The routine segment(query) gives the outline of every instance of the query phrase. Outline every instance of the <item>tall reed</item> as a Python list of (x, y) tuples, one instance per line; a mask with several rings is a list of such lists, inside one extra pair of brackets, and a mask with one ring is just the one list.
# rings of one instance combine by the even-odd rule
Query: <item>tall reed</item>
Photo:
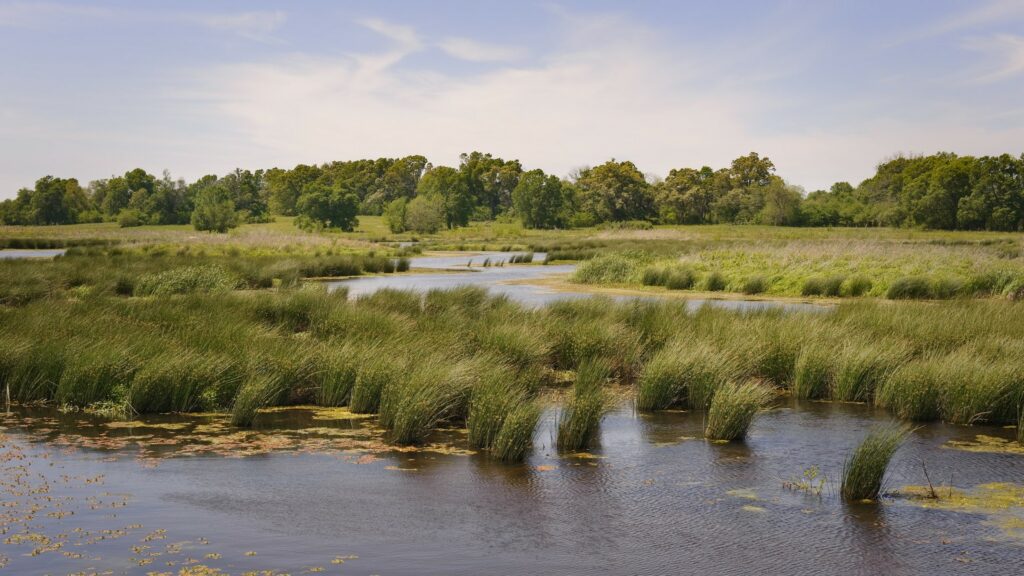
[(599, 431), (600, 422), (610, 408), (610, 398), (605, 389), (605, 384), (609, 377), (610, 371), (606, 363), (595, 359), (587, 359), (579, 367), (571, 395), (559, 416), (556, 446), (559, 450), (568, 451), (586, 450), (593, 444)]
[(705, 434), (709, 439), (731, 441), (744, 438), (756, 414), (770, 402), (774, 394), (770, 388), (754, 381), (748, 381), (741, 384), (730, 382), (718, 388), (714, 395), (708, 413)]
[(843, 498), (848, 501), (872, 500), (877, 498), (881, 491), (885, 475), (892, 457), (910, 433), (910, 429), (903, 425), (893, 425), (880, 426), (872, 430), (853, 451), (844, 464), (840, 491)]

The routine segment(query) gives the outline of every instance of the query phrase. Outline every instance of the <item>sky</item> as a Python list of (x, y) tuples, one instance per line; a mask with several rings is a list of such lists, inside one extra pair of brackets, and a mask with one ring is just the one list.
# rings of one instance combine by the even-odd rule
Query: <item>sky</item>
[(42, 176), (75, 177), (83, 183), (138, 167), (191, 180), (208, 173), (422, 153), (436, 165), (457, 165), (459, 153), (479, 150), (563, 176), (580, 167), (628, 159), (652, 177), (662, 177), (672, 168), (728, 165), (733, 158), (755, 151), (774, 160), (779, 175), (809, 191), (868, 178), (878, 163), (897, 154), (926, 154), (942, 151), (976, 155), (1024, 152), (1024, 0), (704, 1), (329, 1), (0, 1), (0, 198), (10, 197)]

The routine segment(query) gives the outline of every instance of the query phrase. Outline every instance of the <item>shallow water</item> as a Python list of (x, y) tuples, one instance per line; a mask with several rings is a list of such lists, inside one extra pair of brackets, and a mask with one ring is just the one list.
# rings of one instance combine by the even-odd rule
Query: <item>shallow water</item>
[[(524, 305), (538, 307), (555, 301), (591, 297), (594, 293), (552, 290), (540, 284), (530, 284), (529, 280), (540, 280), (546, 277), (571, 273), (575, 268), (576, 264), (526, 265), (493, 265), (506, 262), (515, 252), (484, 252), (453, 255), (417, 257), (410, 260), (411, 268), (423, 271), (415, 274), (371, 276), (328, 282), (328, 289), (347, 288), (351, 297), (363, 296), (384, 288), (422, 291), (470, 286), (484, 286), (492, 293), (502, 294)], [(685, 304), (693, 309), (706, 305), (737, 310), (756, 310), (774, 308), (790, 310), (822, 310), (828, 308), (815, 304), (769, 301), (687, 299)], [(614, 300), (645, 299), (659, 299), (655, 296), (614, 295)], [(542, 262), (546, 254), (538, 253), (533, 257), (535, 262)], [(483, 264), (489, 258), (493, 266), (484, 268)], [(437, 272), (427, 272), (423, 270), (437, 270)]]
[(7, 259), (45, 258), (53, 258), (64, 254), (67, 249), (0, 249), (0, 260)]
[[(231, 573), (260, 569), (300, 573), (321, 568), (335, 574), (870, 574), (1010, 574), (1024, 557), (1024, 498), (1000, 509), (959, 511), (928, 509), (918, 500), (890, 497), (877, 504), (846, 505), (833, 495), (844, 457), (870, 426), (888, 417), (862, 404), (786, 404), (760, 416), (745, 444), (720, 445), (700, 440), (701, 413), (636, 414), (625, 404), (602, 424), (600, 447), (585, 456), (560, 457), (551, 449), (555, 411), (547, 410), (528, 463), (504, 466), (467, 450), (463, 431), (441, 431), (428, 451), (396, 452), (381, 444), (372, 420), (337, 411), (296, 409), (262, 415), (256, 432), (239, 432), (224, 426), (225, 417), (159, 418), (113, 428), (98, 420), (46, 410), (23, 411), (8, 420), (0, 464), (7, 521), (28, 501), (42, 506), (27, 523), (31, 534), (66, 535), (62, 548), (27, 557), (38, 542), (0, 543), (0, 553), (8, 557), (6, 573), (25, 574), (102, 570), (131, 574), (180, 569), (190, 560)], [(968, 489), (991, 482), (1022, 482), (1024, 455), (950, 449), (948, 441), (972, 441), (979, 433), (1009, 439), (1012, 429), (931, 425), (918, 429), (894, 459), (888, 487), (925, 483), (922, 461), (933, 483)], [(817, 465), (831, 480), (821, 497), (785, 489), (782, 483)], [(22, 524), (8, 521), (6, 539), (26, 531)], [(48, 489), (34, 493), (26, 487), (44, 484)]]

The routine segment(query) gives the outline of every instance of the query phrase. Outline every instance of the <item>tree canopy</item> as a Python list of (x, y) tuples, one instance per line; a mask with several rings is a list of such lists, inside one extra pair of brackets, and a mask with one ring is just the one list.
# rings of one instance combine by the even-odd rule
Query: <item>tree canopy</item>
[(392, 231), (428, 231), (439, 217), (441, 227), (467, 226), (470, 221), (514, 217), (530, 228), (557, 228), (636, 220), (667, 224), (743, 223), (797, 226), (879, 226), (1012, 231), (1024, 229), (1024, 156), (960, 156), (946, 152), (925, 156), (896, 156), (879, 164), (874, 174), (856, 186), (844, 181), (807, 194), (779, 176), (771, 159), (754, 152), (735, 159), (726, 167), (683, 167), (672, 169), (663, 180), (644, 174), (633, 162), (610, 160), (597, 166), (582, 168), (566, 179), (536, 169), (525, 171), (520, 162), (477, 151), (461, 154), (458, 167), (432, 166), (425, 156), (367, 159), (252, 171), (239, 168), (222, 176), (206, 175), (189, 184), (164, 172), (160, 178), (138, 168), (81, 186), (77, 179), (46, 176), (0, 204), (0, 224), (37, 225), (116, 221), (123, 225), (201, 223), (204, 229), (225, 229), (237, 223), (268, 221), (273, 215), (296, 216), (297, 225), (353, 229), (359, 215), (384, 215)]

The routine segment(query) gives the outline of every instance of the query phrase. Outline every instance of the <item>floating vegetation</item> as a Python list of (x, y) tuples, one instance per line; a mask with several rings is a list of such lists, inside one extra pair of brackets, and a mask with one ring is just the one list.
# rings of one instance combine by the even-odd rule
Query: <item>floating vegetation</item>
[(980, 434), (975, 436), (974, 440), (948, 440), (943, 447), (972, 452), (997, 453), (1024, 454), (1024, 446), (1020, 442), (1004, 438)]
[(906, 502), (924, 508), (971, 514), (981, 514), (989, 517), (985, 524), (999, 528), (1007, 538), (1019, 541), (1024, 539), (1024, 486), (1013, 483), (1000, 482), (982, 484), (967, 490), (950, 487), (943, 487), (937, 490), (929, 486), (903, 486), (894, 495), (900, 497)]

